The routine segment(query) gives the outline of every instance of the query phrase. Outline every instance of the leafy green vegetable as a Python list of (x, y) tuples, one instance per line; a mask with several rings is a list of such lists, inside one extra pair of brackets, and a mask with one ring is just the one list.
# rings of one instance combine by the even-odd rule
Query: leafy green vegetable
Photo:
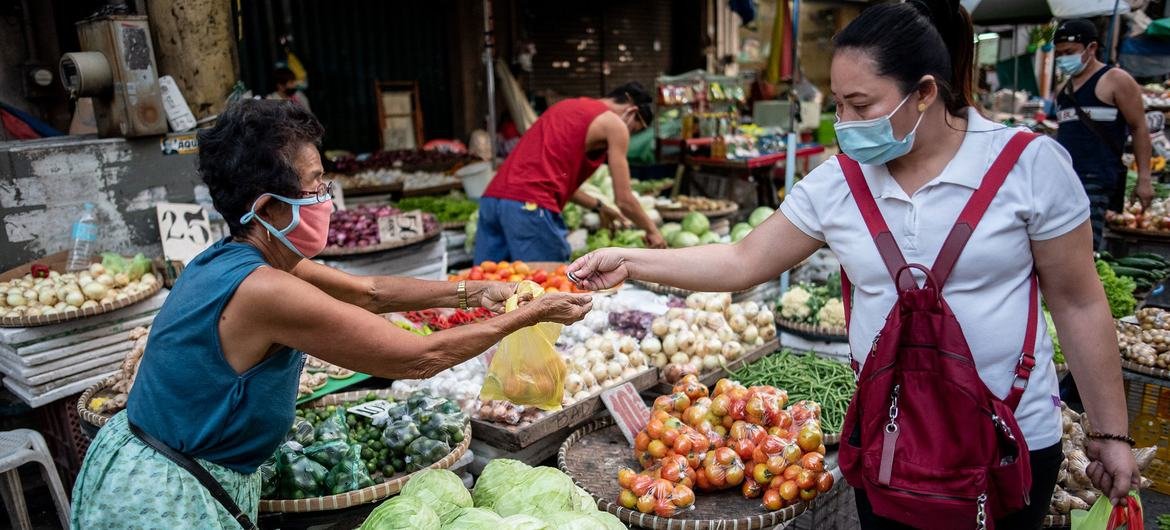
[(399, 495), (383, 503), (376, 508), (361, 526), (360, 530), (438, 530), (442, 528), (439, 516), (423, 501), (411, 496)]
[(1053, 362), (1056, 364), (1064, 364), (1065, 360), (1054, 323), (1050, 313), (1046, 308), (1043, 312), (1047, 325), (1047, 331), (1051, 338), (1054, 350)]
[(397, 203), (397, 207), (403, 211), (418, 210), (434, 214), (439, 222), (463, 222), (468, 221), (473, 213), (477, 211), (478, 207), (477, 203), (460, 195), (453, 195), (449, 196), (425, 196), (404, 198)]
[(478, 219), (478, 207), (475, 212), (473, 212), (464, 228), (466, 239), (464, 244), (465, 250), (470, 254), (474, 254), (475, 240), (477, 231)]
[(669, 222), (664, 224), (660, 229), (660, 232), (664, 238), (668, 238), (672, 235), (680, 231), (682, 228), (681, 224), (673, 222)]
[(1137, 302), (1133, 294), (1136, 288), (1136, 284), (1131, 278), (1117, 275), (1105, 261), (1099, 260), (1096, 263), (1097, 272), (1105, 291), (1111, 312), (1114, 318), (1121, 318), (1132, 314), (1136, 308)]
[(570, 230), (575, 230), (581, 227), (585, 211), (580, 206), (575, 203), (568, 203), (562, 211), (562, 218), (566, 226)]
[(692, 247), (700, 244), (700, 237), (686, 230), (673, 234), (669, 240), (670, 246), (675, 248)]
[(472, 494), (475, 506), (490, 509), (494, 509), (497, 500), (519, 482), (527, 471), (533, 468), (528, 465), (519, 461), (501, 458), (493, 460), (487, 464), (477, 481)]
[(433, 509), (444, 525), (450, 523), (459, 513), (460, 509), (472, 507), (473, 503), (471, 495), (463, 485), (461, 479), (451, 471), (443, 469), (428, 469), (420, 472), (411, 478), (403, 488), (401, 494), (404, 496), (415, 497)]
[(737, 242), (743, 239), (751, 232), (753, 228), (750, 224), (741, 222), (736, 224), (731, 231), (731, 238), (733, 242)]
[(517, 514), (504, 518), (501, 524), (501, 528), (506, 528), (510, 530), (552, 530), (553, 527), (551, 527), (543, 521), (535, 517), (523, 514)]
[(704, 214), (697, 212), (689, 212), (683, 219), (681, 225), (683, 230), (699, 236), (710, 230), (710, 221)]
[(444, 526), (443, 530), (501, 530), (503, 518), (488, 509), (472, 507), (461, 509), (451, 523)]
[(753, 228), (758, 226), (770, 217), (776, 210), (766, 206), (761, 206), (752, 211), (748, 219), (748, 222)]
[(571, 258), (574, 259), (590, 252), (603, 248), (613, 247), (632, 248), (644, 248), (645, 244), (645, 232), (641, 230), (631, 229), (618, 230), (615, 235), (608, 229), (601, 229), (596, 232), (588, 236), (586, 247), (582, 249), (577, 250)]
[(526, 471), (518, 482), (504, 495), (495, 502), (495, 511), (502, 516), (509, 516), (517, 514), (526, 514), (538, 516), (543, 514), (577, 510), (582, 505), (573, 480), (555, 468), (540, 466)]

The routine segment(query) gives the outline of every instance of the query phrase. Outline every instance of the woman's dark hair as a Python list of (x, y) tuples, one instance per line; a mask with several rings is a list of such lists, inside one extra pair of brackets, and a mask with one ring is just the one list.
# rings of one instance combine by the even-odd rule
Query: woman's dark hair
[(305, 144), (319, 145), (324, 131), (319, 121), (299, 104), (288, 100), (267, 100), (245, 99), (231, 105), (218, 116), (214, 128), (200, 130), (198, 134), (199, 149), (198, 172), (209, 189), (215, 209), (225, 218), (233, 238), (240, 238), (246, 231), (239, 221), (250, 209), (256, 198), (267, 192), (293, 198), (300, 189), (299, 177), (293, 165), (295, 154)]
[(876, 5), (865, 10), (834, 38), (835, 50), (856, 49), (869, 54), (876, 63), (879, 75), (891, 77), (897, 81), (904, 94), (915, 89), (924, 75), (933, 75), (940, 90), (940, 97), (951, 115), (962, 116), (963, 108), (975, 104), (972, 96), (974, 39), (970, 16), (957, 0), (912, 0), (904, 3)]

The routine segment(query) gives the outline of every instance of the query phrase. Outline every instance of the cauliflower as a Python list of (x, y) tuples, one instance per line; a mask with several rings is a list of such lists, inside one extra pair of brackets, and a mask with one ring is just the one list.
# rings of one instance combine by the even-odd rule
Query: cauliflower
[(817, 316), (820, 325), (835, 328), (845, 328), (845, 308), (841, 300), (837, 298), (831, 298), (820, 309)]
[(780, 304), (781, 316), (786, 319), (796, 321), (804, 321), (810, 316), (811, 310), (809, 306), (812, 296), (806, 289), (801, 286), (795, 286), (790, 289), (781, 297)]

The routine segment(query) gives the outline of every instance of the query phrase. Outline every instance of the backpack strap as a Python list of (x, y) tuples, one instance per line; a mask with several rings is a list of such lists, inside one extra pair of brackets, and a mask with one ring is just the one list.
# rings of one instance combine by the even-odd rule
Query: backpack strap
[(844, 154), (838, 154), (837, 158), (855, 203), (858, 207), (872, 238), (891, 277), (900, 290), (915, 288), (913, 277), (908, 275), (899, 278), (897, 273), (908, 264), (881, 213), (858, 163)]
[(1026, 326), (1024, 343), (1021, 349), (1021, 355), (1015, 371), (1015, 376), (1008, 395), (1003, 401), (1014, 411), (1018, 406), (1026, 389), (1030, 375), (1036, 364), (1035, 355), (1035, 345), (1038, 331), (1039, 307), (1039, 293), (1038, 276), (1033, 272), (1030, 281), (1028, 318)]
[[(840, 269), (842, 302), (844, 307), (847, 341), (851, 322), (852, 304), (852, 285), (843, 266)], [(852, 346), (848, 348), (850, 362), (850, 366), (858, 378), (860, 375), (860, 365), (853, 355)]]

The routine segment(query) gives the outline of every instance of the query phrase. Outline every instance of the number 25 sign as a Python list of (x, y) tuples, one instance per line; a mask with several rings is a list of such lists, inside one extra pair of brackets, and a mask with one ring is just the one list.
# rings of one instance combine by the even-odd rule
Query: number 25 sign
[(186, 204), (161, 202), (156, 204), (156, 210), (164, 255), (167, 260), (180, 261), (185, 265), (212, 243), (210, 225), (205, 212), (198, 204)]

